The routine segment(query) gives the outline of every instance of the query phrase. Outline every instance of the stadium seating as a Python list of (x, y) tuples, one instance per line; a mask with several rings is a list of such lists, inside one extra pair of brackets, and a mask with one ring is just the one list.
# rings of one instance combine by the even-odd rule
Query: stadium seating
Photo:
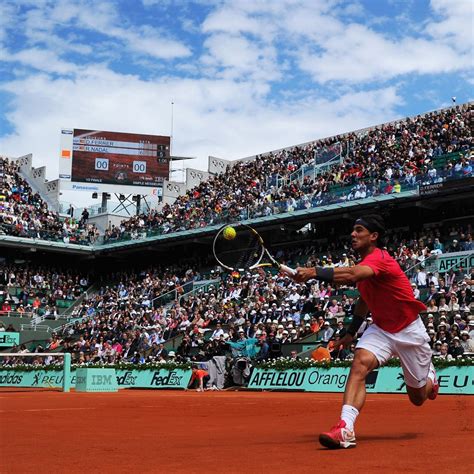
[[(154, 360), (166, 360), (169, 350), (178, 350), (178, 359), (204, 360), (214, 353), (229, 350), (226, 341), (237, 341), (242, 330), (245, 338), (256, 337), (270, 345), (279, 345), (282, 355), (305, 344), (327, 344), (350, 323), (358, 291), (350, 287), (332, 288), (326, 285), (296, 285), (288, 279), (267, 272), (266, 276), (246, 274), (236, 277), (217, 271), (213, 272), (213, 280), (201, 283), (195, 279), (199, 272), (190, 269), (186, 261), (180, 267), (147, 269), (138, 274), (121, 275), (116, 283), (102, 289), (77, 308), (69, 325), (61, 329), (59, 334), (64, 348), (73, 352), (76, 360), (115, 362), (122, 359), (139, 363)], [(441, 248), (450, 250), (454, 236), (461, 240), (459, 250), (474, 251), (471, 223), (467, 222), (456, 225), (433, 227), (416, 234), (405, 232), (389, 232), (382, 243), (396, 258), (413, 282), (414, 291), (419, 291), (418, 298), (427, 303), (433, 298), (428, 275), (423, 282), (418, 277), (417, 269), (428, 269), (429, 256)], [(325, 242), (318, 245), (312, 242), (296, 247), (283, 247), (278, 252), (279, 258), (293, 266), (296, 262), (326, 266), (355, 265), (355, 257), (350, 249), (347, 237), (333, 238), (335, 248), (328, 253)], [(467, 323), (472, 299), (463, 306), (451, 306), (445, 314), (453, 322), (458, 310)], [(445, 286), (445, 280), (441, 279), (437, 281), (436, 302), (450, 289)], [(440, 313), (437, 307), (433, 312), (433, 324), (440, 324)], [(463, 280), (464, 274), (457, 272), (456, 281)], [(339, 358), (351, 357), (349, 353), (340, 353)], [(460, 294), (461, 285), (453, 289)], [(428, 311), (424, 317), (428, 325)]]
[[(472, 176), (473, 154), (469, 153), (473, 145), (469, 120), (469, 104), (402, 120), (356, 133), (349, 133), (270, 153), (237, 163), (220, 174), (212, 176), (158, 211), (132, 217), (105, 231), (103, 242), (107, 243), (200, 228), (210, 225), (296, 211), (336, 203), (352, 201), (374, 196), (396, 194), (415, 189), (418, 185)], [(2, 187), (0, 217), (0, 233), (25, 238), (37, 238), (75, 244), (90, 245), (99, 243), (99, 233), (95, 226), (81, 220), (59, 218), (19, 175), (17, 165), (2, 157)], [(315, 164), (324, 155), (331, 157), (330, 164), (319, 168)]]
[[(398, 193), (415, 188), (420, 184), (440, 182), (447, 179), (459, 179), (472, 176), (473, 154), (468, 153), (473, 145), (469, 120), (469, 106), (461, 106), (407, 119), (367, 130), (362, 133), (352, 133), (260, 156), (236, 164), (219, 175), (213, 176), (178, 198), (172, 205), (166, 204), (160, 212), (154, 210), (149, 213), (133, 217), (106, 232), (104, 242), (122, 239), (135, 239), (150, 235), (163, 234), (198, 228), (209, 225), (282, 213), (340, 202), (350, 201), (378, 195)], [(337, 143), (342, 151), (341, 162), (312, 177), (302, 173), (303, 180), (292, 179), (295, 171), (314, 161), (315, 151), (333, 146)]]
[(6, 158), (0, 158), (0, 166), (2, 173), (0, 184), (1, 188), (0, 197), (0, 233), (25, 238), (33, 238), (75, 244), (90, 244), (96, 241), (98, 233), (94, 225), (72, 219), (60, 219), (58, 214), (48, 209), (46, 202), (42, 200), (38, 193), (34, 193), (26, 181), (20, 176), (17, 164), (11, 162)]
[[(297, 284), (275, 273), (230, 275), (209, 264), (212, 257), (200, 249), (199, 261), (177, 256), (174, 265), (103, 275), (105, 283), (75, 307), (69, 320), (58, 324), (48, 344), (49, 349), (70, 351), (78, 363), (100, 362), (104, 363), (179, 360), (203, 361), (230, 352), (229, 343), (250, 339), (260, 346), (259, 358), (276, 357), (296, 348), (303, 352), (317, 344), (328, 345), (343, 333), (352, 319), (357, 289), (313, 283)], [(236, 164), (221, 174), (213, 176), (159, 211), (134, 217), (107, 231), (104, 241), (108, 242), (200, 228), (225, 221), (282, 213), (373, 196), (402, 193), (421, 185), (471, 177), (473, 159), (471, 130), (467, 125), (469, 110), (462, 106), (366, 130), (291, 148)], [(444, 278), (435, 275), (434, 254), (443, 252), (474, 251), (471, 221), (457, 217), (456, 223), (435, 218), (434, 223), (414, 231), (408, 224), (388, 232), (382, 244), (397, 260), (412, 282), (415, 295), (429, 306), (424, 318), (435, 354), (438, 341), (448, 344), (446, 356), (457, 356), (461, 351), (454, 342), (469, 326), (472, 295), (467, 287), (468, 277), (458, 268)], [(0, 227), (6, 234), (89, 244), (95, 243), (97, 231), (86, 223), (59, 219), (17, 174), (15, 166), (4, 160), (3, 204)], [(18, 311), (21, 303), (38, 317), (49, 305), (49, 313), (55, 317), (80, 295), (83, 288), (78, 275), (57, 277), (51, 269), (38, 280), (34, 269), (11, 277), (12, 270), (7, 267), (3, 283), (7, 288), (2, 301), (7, 312)], [(346, 234), (322, 225), (316, 234), (283, 236), (272, 244), (278, 260), (292, 265), (351, 266), (357, 262)], [(340, 149), (342, 158), (335, 159), (317, 169), (313, 160), (331, 147)], [(338, 359), (353, 358), (353, 349), (333, 354)], [(474, 331), (463, 343), (467, 353), (474, 336)], [(444, 316), (449, 327), (443, 330)]]

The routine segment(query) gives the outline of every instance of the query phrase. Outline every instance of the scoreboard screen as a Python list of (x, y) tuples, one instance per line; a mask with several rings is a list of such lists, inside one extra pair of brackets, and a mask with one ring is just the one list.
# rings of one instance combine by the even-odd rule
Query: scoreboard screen
[(70, 180), (74, 182), (153, 187), (162, 186), (164, 179), (168, 179), (169, 175), (170, 153), (170, 137), (116, 132), (74, 129), (72, 135), (72, 147), (70, 161)]

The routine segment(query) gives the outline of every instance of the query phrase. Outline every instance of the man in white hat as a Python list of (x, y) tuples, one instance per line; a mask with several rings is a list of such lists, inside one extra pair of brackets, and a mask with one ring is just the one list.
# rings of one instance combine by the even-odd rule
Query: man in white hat
[(466, 330), (465, 330), (461, 332), (461, 345), (463, 348), (465, 353), (467, 352), (474, 353), (474, 339), (471, 338), (468, 331)]
[(471, 319), (468, 324), (468, 329), (470, 338), (474, 338), (474, 319)]

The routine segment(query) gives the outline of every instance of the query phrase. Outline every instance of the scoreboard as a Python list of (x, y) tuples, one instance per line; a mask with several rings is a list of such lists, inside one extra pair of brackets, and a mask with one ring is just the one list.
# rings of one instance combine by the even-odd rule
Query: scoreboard
[(87, 183), (101, 185), (107, 185), (161, 188), (164, 180), (169, 178), (170, 160), (170, 137), (117, 132), (77, 129), (70, 130), (62, 129), (60, 161), (60, 179), (74, 183)]

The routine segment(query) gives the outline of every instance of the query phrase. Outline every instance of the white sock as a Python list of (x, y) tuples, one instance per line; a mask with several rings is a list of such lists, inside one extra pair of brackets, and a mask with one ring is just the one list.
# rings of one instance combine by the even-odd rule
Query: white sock
[(346, 426), (350, 431), (354, 431), (354, 424), (358, 415), (359, 415), (359, 411), (354, 407), (350, 405), (343, 405), (341, 413), (341, 420), (345, 421), (346, 422)]
[(433, 385), (435, 384), (435, 380), (436, 374), (435, 369), (433, 364), (431, 362), (430, 367), (428, 374), (428, 378), (432, 381)]

